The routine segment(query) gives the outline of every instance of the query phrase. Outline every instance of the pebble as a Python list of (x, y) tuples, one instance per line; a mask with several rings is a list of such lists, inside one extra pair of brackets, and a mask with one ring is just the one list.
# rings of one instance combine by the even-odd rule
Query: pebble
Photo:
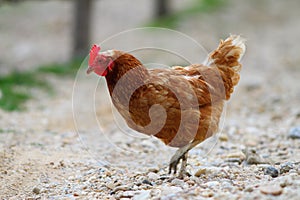
[(277, 178), (279, 179), (278, 182), (279, 182), (281, 187), (283, 188), (293, 184), (293, 180), (292, 177), (288, 176), (284, 176)]
[(41, 191), (39, 188), (35, 187), (34, 187), (32, 191), (34, 194), (40, 194), (40, 190)]
[(206, 197), (208, 197), (209, 198), (214, 196), (214, 193), (211, 191), (203, 191), (202, 193), (201, 191), (201, 196)]
[(220, 185), (221, 184), (217, 181), (210, 181), (204, 184), (206, 187), (213, 188)]
[(161, 177), (157, 174), (153, 172), (149, 172), (147, 176), (149, 177), (147, 178), (151, 181), (154, 181), (160, 178)]
[(161, 195), (164, 196), (170, 194), (174, 194), (178, 192), (181, 192), (182, 190), (182, 188), (177, 186), (162, 186), (161, 189)]
[(247, 192), (253, 192), (254, 191), (253, 187), (249, 186), (250, 187), (246, 187), (244, 191)]
[(219, 140), (224, 142), (228, 141), (228, 136), (225, 134), (220, 134), (219, 139)]
[(269, 167), (265, 168), (264, 173), (265, 175), (269, 175), (274, 178), (277, 177), (278, 177), (279, 173), (277, 169), (272, 166), (267, 166)]
[(159, 172), (159, 168), (155, 167), (152, 167), (148, 169), (148, 172), (152, 172), (155, 173)]
[(149, 180), (145, 179), (142, 181), (143, 184), (147, 184), (152, 186), (153, 185)]
[(209, 175), (219, 175), (221, 172), (222, 168), (216, 167), (201, 167), (195, 174), (196, 177), (198, 177), (202, 175), (202, 174)]
[(244, 153), (240, 151), (236, 151), (238, 152), (233, 152), (228, 154), (226, 157), (229, 158), (238, 158), (242, 160), (245, 160), (246, 157)]
[(115, 188), (115, 184), (112, 182), (110, 182), (106, 184), (106, 187), (110, 189), (114, 189)]
[(122, 197), (133, 197), (135, 193), (134, 191), (125, 191), (122, 193)]
[(235, 163), (241, 164), (242, 162), (243, 161), (239, 158), (229, 158), (225, 160), (226, 162)]
[(226, 159), (227, 157), (226, 161), (229, 162), (236, 162), (240, 164), (241, 162), (242, 164), (242, 160), (243, 162), (246, 158), (245, 154), (240, 151), (236, 152), (233, 152), (226, 155)]
[(150, 199), (151, 195), (150, 193), (152, 192), (149, 190), (139, 190), (141, 191), (137, 191), (138, 195), (135, 195), (133, 198), (133, 200), (145, 200)]
[(172, 180), (171, 183), (172, 185), (179, 186), (183, 187), (185, 184), (185, 182), (184, 181), (177, 178), (176, 178)]
[(223, 181), (221, 185), (222, 185), (222, 188), (230, 190), (233, 188), (232, 184), (228, 181)]
[(206, 174), (206, 168), (201, 168), (199, 169), (198, 169), (196, 173), (195, 172), (194, 176), (199, 177), (204, 174)]
[(264, 185), (266, 186), (261, 186), (260, 189), (261, 193), (265, 194), (269, 194), (272, 195), (277, 196), (282, 194), (283, 190), (280, 186), (276, 185)]
[(254, 149), (246, 149), (242, 152), (245, 154), (246, 158), (246, 163), (251, 165), (254, 164), (271, 164), (271, 162), (269, 160), (265, 159), (258, 155)]
[(125, 191), (130, 190), (130, 187), (126, 185), (123, 185), (115, 187), (113, 191), (111, 192), (114, 193), (115, 193), (119, 191)]
[(292, 127), (289, 131), (288, 138), (295, 139), (300, 139), (300, 126), (296, 126), (298, 127)]
[(280, 166), (280, 174), (283, 174), (289, 172), (292, 168), (293, 170), (293, 164), (291, 162), (287, 162), (283, 164)]
[(75, 197), (79, 196), (79, 194), (75, 192), (76, 193), (73, 193), (74, 198)]

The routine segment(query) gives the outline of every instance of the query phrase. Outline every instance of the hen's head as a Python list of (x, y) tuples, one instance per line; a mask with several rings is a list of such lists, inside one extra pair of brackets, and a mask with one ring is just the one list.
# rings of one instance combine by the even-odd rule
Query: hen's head
[(106, 76), (109, 70), (112, 70), (114, 57), (114, 50), (110, 50), (105, 52), (100, 53), (100, 46), (96, 45), (93, 45), (90, 51), (89, 58), (87, 74), (94, 72), (99, 75), (102, 76)]

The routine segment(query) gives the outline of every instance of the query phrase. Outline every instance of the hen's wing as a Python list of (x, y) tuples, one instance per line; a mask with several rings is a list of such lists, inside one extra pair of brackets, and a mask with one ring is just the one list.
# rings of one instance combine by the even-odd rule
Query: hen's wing
[[(149, 70), (150, 78), (144, 82), (147, 83), (135, 91), (131, 97), (129, 107), (129, 116), (127, 118), (127, 123), (131, 128), (149, 135), (154, 135), (164, 141), (167, 145), (179, 147), (185, 145), (195, 138), (198, 131), (200, 120), (205, 124), (209, 124), (211, 112), (215, 102), (219, 106), (220, 100), (225, 100), (225, 94), (222, 95), (222, 87), (216, 87), (222, 84), (222, 78), (220, 78), (217, 70), (212, 70), (209, 68), (201, 65), (203, 73), (198, 69), (199, 65), (186, 67), (187, 69), (178, 67), (167, 69), (159, 69)], [(204, 133), (203, 140), (205, 135)]]
[(200, 106), (213, 103), (213, 101), (225, 100), (229, 98), (231, 92), (231, 88), (234, 87), (230, 78), (232, 73), (230, 69), (225, 72), (216, 67), (210, 67), (199, 64), (197, 65), (193, 65), (185, 67), (176, 66), (172, 68), (187, 80), (193, 89), (197, 97), (199, 105)]

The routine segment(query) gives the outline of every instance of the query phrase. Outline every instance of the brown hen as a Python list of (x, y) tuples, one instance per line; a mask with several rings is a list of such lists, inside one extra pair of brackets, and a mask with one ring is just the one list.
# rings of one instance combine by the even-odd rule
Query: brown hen
[(203, 64), (194, 64), (184, 67), (177, 66), (166, 69), (148, 69), (137, 59), (133, 55), (117, 50), (109, 50), (104, 52), (100, 52), (100, 46), (94, 45), (91, 50), (90, 55), (88, 73), (93, 71), (100, 76), (105, 76), (106, 82), (114, 105), (122, 116), (126, 121), (129, 127), (139, 132), (157, 137), (167, 145), (179, 148), (175, 154), (171, 159), (169, 167), (169, 173), (173, 171), (176, 173), (178, 163), (182, 160), (179, 176), (184, 176), (186, 168), (188, 151), (217, 132), (220, 118), (222, 113), (225, 100), (229, 99), (234, 87), (239, 81), (239, 74), (241, 67), (240, 60), (245, 51), (244, 40), (239, 36), (234, 35), (221, 42), (216, 50), (211, 53)]

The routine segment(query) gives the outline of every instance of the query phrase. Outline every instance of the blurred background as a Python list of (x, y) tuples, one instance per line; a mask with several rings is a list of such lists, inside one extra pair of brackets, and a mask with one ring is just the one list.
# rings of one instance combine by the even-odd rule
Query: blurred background
[[(49, 172), (49, 180), (56, 180), (58, 184), (52, 188), (40, 183), (50, 191), (57, 190), (59, 195), (64, 193), (59, 185), (77, 184), (76, 179), (67, 179), (70, 175), (78, 176), (77, 170), (85, 171), (93, 167), (93, 162), (105, 159), (123, 168), (125, 166), (138, 171), (153, 165), (162, 168), (166, 166), (172, 150), (152, 138), (139, 143), (137, 139), (119, 134), (109, 112), (111, 108), (109, 97), (98, 92), (99, 100), (97, 104), (96, 113), (103, 123), (103, 130), (107, 135), (99, 135), (99, 129), (94, 112), (94, 104), (86, 99), (94, 100), (88, 92), (94, 91), (98, 80), (96, 76), (85, 76), (86, 63), (82, 63), (88, 54), (91, 44), (100, 43), (112, 36), (128, 29), (147, 27), (162, 27), (179, 31), (191, 37), (199, 43), (208, 51), (214, 50), (220, 40), (225, 38), (230, 34), (239, 34), (247, 39), (247, 50), (242, 62), (241, 80), (233, 96), (227, 105), (225, 121), (221, 128), (225, 136), (221, 142), (221, 147), (216, 146), (211, 161), (233, 149), (239, 150), (245, 147), (253, 147), (260, 153), (279, 162), (288, 161), (294, 162), (299, 161), (299, 131), (290, 131), (292, 127), (300, 127), (300, 47), (299, 43), (300, 29), (300, 0), (121, 0), (0, 0), (0, 153), (0, 168), (3, 173), (0, 174), (1, 192), (5, 197), (24, 194), (18, 191), (28, 191), (31, 195), (32, 188), (45, 172)], [(173, 45), (184, 50), (186, 54), (196, 57), (199, 55), (192, 48), (187, 48), (184, 40), (171, 39)], [(133, 154), (116, 151), (116, 146), (123, 146), (129, 149), (137, 149), (142, 154)], [(112, 45), (127, 47), (130, 41), (112, 41)], [(72, 107), (73, 88), (82, 88), (76, 91), (76, 106)], [(157, 58), (144, 54), (141, 58), (150, 62)], [(202, 154), (196, 150), (190, 154), (199, 160)], [(82, 64), (82, 75), (79, 83), (76, 74)], [(175, 63), (165, 56), (166, 63), (170, 65), (179, 65), (183, 63)], [(165, 37), (156, 37), (158, 43), (163, 43)], [(297, 189), (291, 189), (290, 194), (297, 196)], [(92, 154), (86, 154), (85, 149), (92, 149)], [(136, 39), (131, 41), (138, 45), (140, 40)], [(253, 174), (249, 180), (257, 181)], [(278, 150), (287, 154), (277, 154)], [(90, 155), (95, 156), (95, 160), (91, 159)], [(149, 31), (148, 36), (154, 39)]]
[[(2, 76), (15, 72), (27, 72), (26, 77), (34, 79), (21, 85), (38, 85), (39, 80), (31, 76), (35, 76), (36, 70), (46, 73), (63, 74), (68, 75), (78, 69), (80, 61), (86, 56), (92, 43), (99, 43), (113, 35), (126, 30), (139, 27), (163, 27), (177, 30), (193, 38), (209, 51), (213, 49), (220, 38), (224, 38), (231, 34), (240, 34), (248, 40), (249, 51), (246, 55), (246, 68), (242, 71), (251, 70), (257, 75), (249, 77), (252, 82), (260, 81), (266, 77), (254, 72), (263, 70), (274, 71), (277, 65), (282, 65), (284, 69), (296, 68), (299, 62), (299, 48), (296, 42), (300, 32), (297, 7), (300, 3), (296, 0), (290, 0), (286, 2), (266, 0), (242, 1), (231, 0), (227, 1), (221, 0), (159, 0), (153, 1), (147, 0), (131, 1), (127, 0), (121, 1), (95, 0), (50, 0), (46, 1), (16, 0), (1, 0), (0, 15), (0, 71)], [(13, 86), (9, 87), (8, 83), (20, 78), (23, 74), (17, 74), (16, 77), (2, 78), (1, 83), (6, 83), (6, 87), (2, 86), (2, 101), (0, 98), (0, 107), (9, 110), (18, 110), (21, 106), (15, 105), (5, 105), (6, 95), (13, 95)], [(27, 95), (23, 94), (24, 100), (31, 98)], [(22, 98), (22, 92), (18, 91), (19, 97)], [(193, 55), (192, 49), (186, 49)], [(23, 102), (11, 99), (9, 101)], [(180, 41), (173, 42), (180, 45)]]

